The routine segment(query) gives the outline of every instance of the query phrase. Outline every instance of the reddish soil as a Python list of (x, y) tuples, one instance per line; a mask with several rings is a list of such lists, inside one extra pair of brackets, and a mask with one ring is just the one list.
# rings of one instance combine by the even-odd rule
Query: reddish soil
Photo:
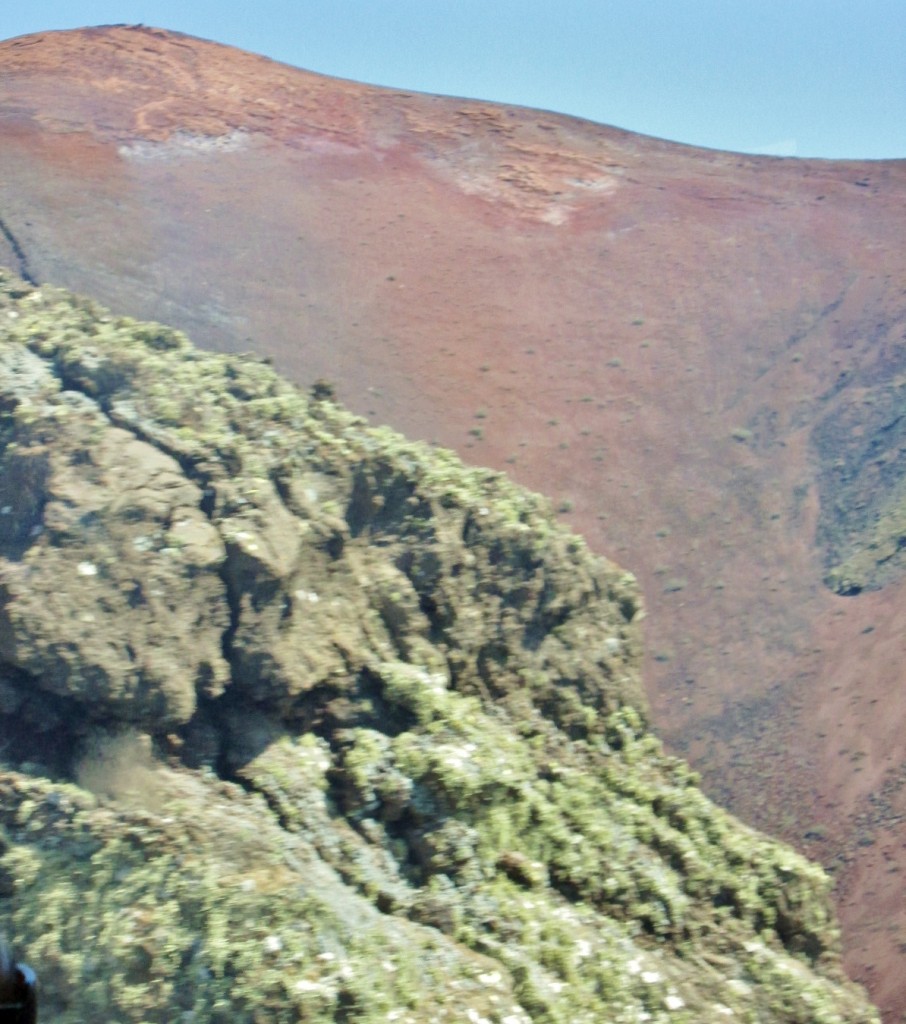
[(646, 681), (658, 732), (701, 771), (705, 790), (740, 816), (815, 856), (836, 874), (848, 968), (894, 1022), (906, 1013), (906, 702), (901, 696), (906, 628), (904, 580), (847, 598), (823, 586), (824, 562), (816, 542), (819, 466), (812, 432), (864, 369), (906, 338), (906, 162), (835, 162), (748, 157), (684, 147), (545, 112), (383, 90), (315, 75), (228, 48), (157, 30), (116, 27), (27, 37), (0, 44), (0, 260), (33, 276), (92, 294), (119, 311), (177, 324), (210, 349), (257, 349), (302, 384), (330, 377), (348, 406), (410, 434), (456, 448), (468, 461), (495, 466), (550, 497), (593, 547), (637, 573), (648, 598)]

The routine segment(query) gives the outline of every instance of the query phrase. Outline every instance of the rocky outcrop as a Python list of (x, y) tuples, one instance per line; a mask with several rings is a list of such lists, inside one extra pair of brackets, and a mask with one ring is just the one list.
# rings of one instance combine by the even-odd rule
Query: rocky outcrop
[(821, 501), (816, 539), (823, 550), (827, 585), (841, 595), (852, 596), (864, 590), (877, 590), (901, 577), (906, 559), (906, 419), (903, 414), (906, 385), (906, 347), (902, 339), (883, 347), (879, 356), (867, 362), (846, 382), (847, 390), (830, 412), (817, 422), (810, 438), (820, 467), (819, 482)]
[[(191, 723), (200, 701), (215, 702), (230, 682), (230, 697), (282, 718), (302, 719), (329, 694), (332, 707), (343, 708), (369, 687), (379, 689), (385, 666), (401, 659), (427, 668), (459, 691), (541, 710), (578, 737), (600, 727), (596, 719), (625, 704), (643, 705), (638, 679), (637, 591), (631, 576), (591, 559), (580, 539), (555, 529), (542, 500), (511, 486), (501, 474), (466, 469), (451, 455), (406, 445), (390, 432), (372, 430), (328, 401), (307, 401), (259, 361), (205, 357), (174, 330), (118, 320), (47, 289), (29, 291), (7, 315), (9, 343), (3, 353), (7, 441), (3, 461), (4, 595), (0, 647), (4, 661), (93, 720), (117, 720), (156, 733)], [(47, 304), (70, 308), (46, 331)]]
[(273, 1020), (566, 1022), (620, 1020), (873, 1021), (874, 1013), (842, 973), (828, 880), (817, 866), (743, 826), (706, 800), (685, 764), (666, 755), (649, 729), (639, 675), (641, 606), (635, 581), (555, 523), (544, 501), (489, 471), (466, 468), (452, 455), (368, 426), (336, 405), (324, 386), (306, 398), (258, 359), (201, 354), (178, 331), (113, 316), (90, 301), (4, 275), (0, 300), (0, 734), (10, 769), (0, 776), (0, 919), (40, 975), (48, 1014), (59, 1021)]

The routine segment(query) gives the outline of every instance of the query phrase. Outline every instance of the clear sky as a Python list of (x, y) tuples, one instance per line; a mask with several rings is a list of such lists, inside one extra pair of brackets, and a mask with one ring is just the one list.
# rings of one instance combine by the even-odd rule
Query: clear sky
[(906, 158), (906, 0), (241, 0), (0, 0), (0, 39), (43, 30), (122, 22), (164, 27), (238, 46), (309, 70), (384, 85), (550, 109), (681, 142), (737, 151), (842, 158)]

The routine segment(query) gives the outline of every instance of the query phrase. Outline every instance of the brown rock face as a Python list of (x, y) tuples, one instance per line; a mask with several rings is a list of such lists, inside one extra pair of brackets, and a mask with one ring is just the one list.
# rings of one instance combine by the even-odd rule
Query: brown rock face
[(27, 37), (0, 44), (0, 259), (30, 278), (85, 291), (125, 313), (175, 323), (211, 349), (256, 349), (302, 384), (329, 377), (347, 405), (416, 437), (434, 439), (550, 495), (591, 544), (638, 574), (648, 599), (648, 683), (657, 728), (701, 770), (707, 791), (754, 824), (789, 840), (837, 871), (849, 966), (893, 1021), (905, 1010), (906, 729), (901, 695), (906, 621), (902, 486), (906, 441), (906, 164), (778, 160), (691, 149), (548, 113), (382, 90), (317, 76), (224, 47), (157, 30), (116, 27)]

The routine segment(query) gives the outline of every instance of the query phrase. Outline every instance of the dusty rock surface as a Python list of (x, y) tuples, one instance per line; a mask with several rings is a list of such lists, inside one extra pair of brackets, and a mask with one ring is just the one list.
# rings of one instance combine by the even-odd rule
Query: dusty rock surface
[[(906, 618), (902, 571), (902, 407), (906, 163), (782, 160), (694, 150), (543, 112), (383, 90), (327, 79), (220, 46), (152, 29), (113, 28), (12, 39), (0, 48), (0, 257), (33, 280), (51, 280), (97, 295), (120, 311), (174, 323), (221, 352), (254, 348), (304, 386), (327, 376), (354, 411), (450, 448), (548, 494), (594, 549), (614, 555), (639, 577), (648, 602), (646, 682), (654, 719), (671, 748), (691, 758), (708, 793), (749, 821), (786, 838), (834, 870), (850, 972), (865, 981), (892, 1021), (905, 1012), (906, 802), (902, 683)], [(119, 653), (99, 653), (98, 673)]]
[(114, 316), (85, 298), (0, 277), (0, 477), (4, 482), (0, 575), (0, 921), (41, 976), (43, 1014), (56, 1021), (485, 1021), (501, 1024), (619, 1021), (877, 1022), (877, 1014), (843, 972), (828, 875), (792, 850), (747, 828), (706, 799), (686, 763), (666, 754), (649, 727), (640, 679), (642, 610), (636, 581), (555, 521), (545, 501), (490, 471), (467, 468), (451, 453), (408, 441), (341, 409), (322, 384), (307, 398), (258, 359), (202, 354), (175, 330)]

